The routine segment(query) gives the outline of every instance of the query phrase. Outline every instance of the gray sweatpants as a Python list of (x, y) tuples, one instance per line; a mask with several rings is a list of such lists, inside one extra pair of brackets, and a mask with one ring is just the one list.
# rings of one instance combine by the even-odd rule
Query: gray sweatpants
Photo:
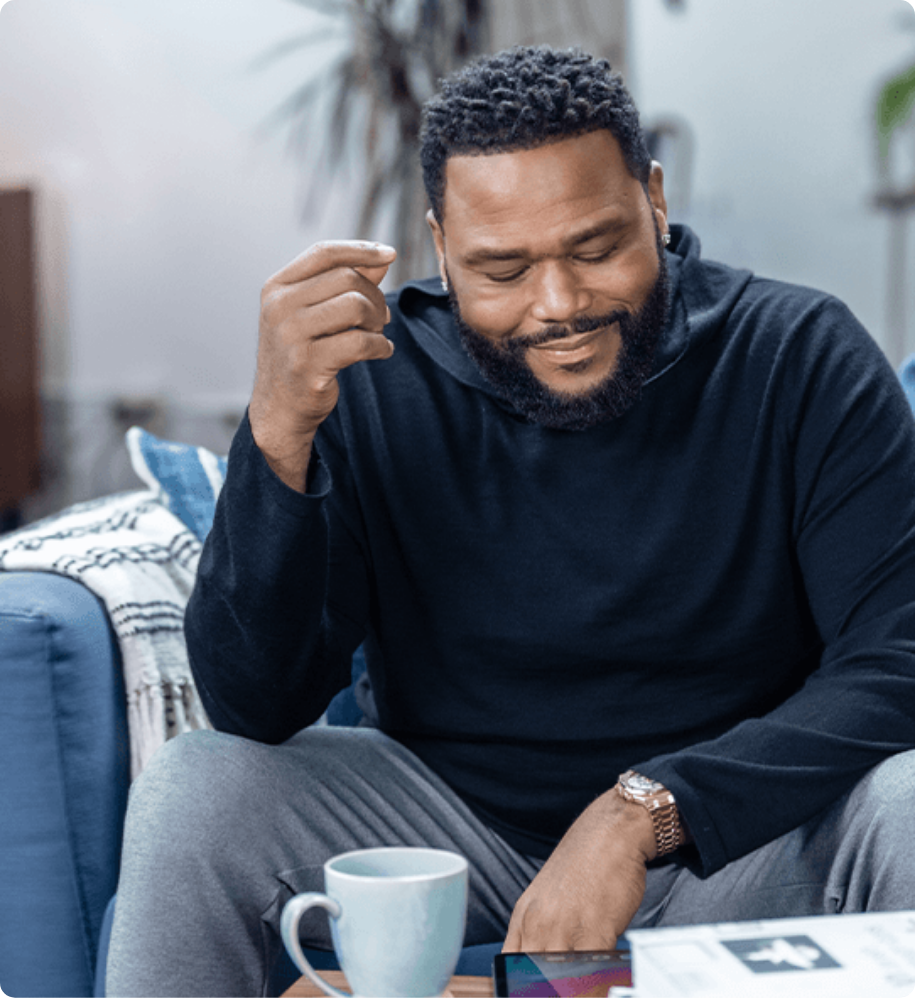
[[(466, 945), (503, 939), (514, 904), (540, 867), (540, 861), (520, 854), (484, 825), (444, 783), (407, 750), (375, 729), (307, 728), (282, 746), (268, 746), (212, 731), (182, 735), (159, 751), (131, 790), (115, 921), (109, 951), (107, 991), (110, 996), (252, 996), (270, 994), (270, 971), (282, 947), (278, 929), (282, 907), (294, 893), (324, 889), (322, 864), (335, 853), (380, 845), (424, 845), (455, 850), (468, 858), (471, 872)], [(910, 829), (915, 802), (915, 751), (894, 757), (870, 772), (849, 795), (814, 820), (702, 881), (676, 862), (650, 868), (646, 896), (632, 926), (667, 925), (792, 915), (915, 908), (915, 878)], [(331, 948), (326, 912), (314, 910), (302, 919), (303, 944)]]

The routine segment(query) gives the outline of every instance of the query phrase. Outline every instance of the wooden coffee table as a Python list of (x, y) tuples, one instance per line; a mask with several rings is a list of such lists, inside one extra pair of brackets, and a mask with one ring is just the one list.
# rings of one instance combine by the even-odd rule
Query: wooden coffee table
[[(452, 978), (444, 995), (454, 998), (490, 998), (493, 994), (493, 983), (491, 977), (462, 975)], [(325, 994), (303, 976), (284, 993), (283, 998), (326, 998)], [(334, 987), (348, 989), (346, 979), (341, 971), (320, 971), (321, 975)]]

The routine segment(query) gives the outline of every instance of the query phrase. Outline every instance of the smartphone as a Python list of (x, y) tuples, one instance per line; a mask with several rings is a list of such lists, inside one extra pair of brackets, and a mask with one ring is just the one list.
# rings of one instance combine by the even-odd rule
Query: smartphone
[(500, 998), (539, 998), (543, 996), (597, 996), (606, 997), (611, 987), (632, 987), (631, 954), (627, 948), (607, 952), (521, 953), (500, 953), (495, 956), (493, 964), (494, 994)]

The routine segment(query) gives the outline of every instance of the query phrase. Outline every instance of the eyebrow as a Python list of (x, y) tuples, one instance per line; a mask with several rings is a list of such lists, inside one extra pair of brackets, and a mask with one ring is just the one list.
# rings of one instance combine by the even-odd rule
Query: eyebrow
[[(463, 265), (471, 267), (493, 262), (513, 261), (527, 258), (527, 252), (522, 249), (490, 249), (484, 247), (470, 252), (462, 261)], [(570, 237), (565, 244), (569, 250), (599, 237), (624, 229), (627, 223), (623, 218), (617, 217), (610, 219), (606, 219)]]

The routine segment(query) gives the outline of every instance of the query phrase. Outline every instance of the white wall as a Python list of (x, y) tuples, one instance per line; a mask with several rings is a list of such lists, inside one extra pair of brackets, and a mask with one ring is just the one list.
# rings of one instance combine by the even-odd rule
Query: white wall
[[(752, 268), (759, 273), (823, 288), (842, 297), (895, 361), (915, 347), (915, 280), (907, 280), (908, 342), (898, 347), (889, 342), (886, 314), (889, 220), (871, 205), (877, 180), (873, 121), (877, 89), (887, 76), (915, 61), (915, 10), (903, 0), (769, 0), (764, 4), (725, 0), (686, 0), (684, 12), (673, 15), (662, 0), (630, 0), (630, 81), (644, 117), (678, 115), (687, 121), (696, 135), (692, 207), (679, 218), (694, 225), (706, 255)], [(908, 241), (908, 259), (915, 268), (915, 212)]]
[(114, 394), (143, 394), (228, 405), (245, 396), (250, 386), (256, 340), (259, 290), (263, 281), (322, 232), (320, 219), (307, 232), (300, 223), (296, 166), (285, 156), (282, 135), (261, 136), (257, 130), (272, 110), (316, 64), (286, 61), (256, 73), (250, 65), (273, 44), (311, 25), (315, 15), (285, 0), (12, 0), (0, 10), (0, 183), (31, 182), (39, 188), (46, 390), (83, 398)]
[[(322, 218), (301, 224), (297, 167), (286, 157), (282, 137), (258, 135), (259, 123), (321, 59), (318, 52), (255, 72), (250, 64), (273, 44), (311, 26), (315, 15), (291, 0), (12, 0), (0, 9), (0, 182), (33, 181), (41, 190), (42, 298), (46, 390), (81, 398), (143, 393), (219, 407), (244, 402), (253, 372), (259, 290), (263, 280), (317, 237), (351, 234), (352, 213), (339, 185)], [(832, 291), (844, 298), (884, 346), (887, 221), (870, 206), (875, 177), (870, 140), (871, 109), (878, 81), (915, 54), (915, 11), (902, 0), (776, 0), (764, 4), (687, 0), (684, 13), (672, 13), (662, 0), (630, 0), (630, 80), (646, 118), (676, 114), (688, 121), (696, 136), (693, 197), (689, 216), (710, 255)]]

